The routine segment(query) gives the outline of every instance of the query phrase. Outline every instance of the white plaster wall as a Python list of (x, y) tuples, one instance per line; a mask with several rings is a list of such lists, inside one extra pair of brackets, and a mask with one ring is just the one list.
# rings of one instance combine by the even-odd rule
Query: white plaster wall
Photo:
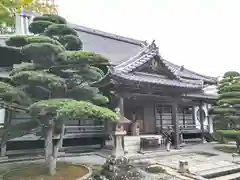
[(203, 89), (205, 94), (216, 95), (217, 95), (217, 90), (216, 85), (212, 85), (208, 86)]
[[(208, 127), (206, 126), (209, 126), (209, 130), (211, 134), (213, 131), (213, 126), (212, 119), (211, 117), (208, 117), (207, 105), (205, 102), (202, 107), (203, 110), (205, 111), (206, 117), (204, 120), (204, 129), (208, 130), (207, 129)], [(199, 121), (197, 117), (197, 112), (199, 108), (200, 107), (196, 106), (194, 108), (194, 114), (195, 118), (194, 116), (196, 127), (196, 128), (201, 129), (201, 126)], [(208, 103), (208, 110), (211, 106), (210, 103), (209, 105)], [(208, 123), (208, 118), (209, 118), (209, 122)]]

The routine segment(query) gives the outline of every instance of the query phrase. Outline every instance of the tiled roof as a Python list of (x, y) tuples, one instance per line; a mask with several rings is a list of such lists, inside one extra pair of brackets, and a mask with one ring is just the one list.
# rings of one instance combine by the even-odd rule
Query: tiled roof
[(137, 68), (149, 61), (152, 60), (153, 57), (158, 56), (160, 57), (160, 60), (167, 69), (178, 79), (183, 82), (188, 82), (190, 83), (194, 81), (200, 81), (208, 83), (213, 83), (213, 84), (217, 82), (217, 79), (213, 77), (210, 77), (198, 74), (194, 72), (181, 67), (161, 58), (158, 53), (158, 49), (155, 44), (154, 41), (153, 43), (143, 48), (134, 56), (128, 60), (114, 67), (115, 71), (121, 73), (128, 73), (133, 71)]
[(217, 96), (215, 95), (208, 94), (201, 92), (203, 93), (196, 93), (186, 94), (182, 96), (185, 97), (194, 98), (201, 99), (207, 99), (216, 100), (217, 98)]
[(172, 80), (159, 75), (152, 74), (146, 73), (137, 73), (139, 72), (133, 73), (120, 73), (114, 72), (116, 73), (112, 73), (112, 76), (117, 76), (117, 78), (121, 78), (125, 80), (135, 81), (140, 82), (144, 82), (154, 84), (170, 86), (184, 88), (198, 89), (202, 89), (202, 84), (197, 83), (183, 82), (176, 80)]
[(83, 43), (83, 49), (86, 51), (94, 52), (102, 54), (104, 56), (109, 59), (112, 65), (117, 65), (126, 61), (139, 52), (146, 44), (146, 42), (113, 34), (86, 27), (72, 24), (68, 24), (72, 27), (77, 31), (80, 38)]
[(168, 61), (164, 59), (162, 59), (163, 63), (170, 69), (171, 69), (171, 71), (179, 75), (180, 77), (185, 78), (200, 80), (200, 79), (204, 81), (213, 83), (217, 82), (217, 78), (213, 77), (211, 77), (203, 75), (197, 73), (184, 68), (180, 71), (181, 66), (179, 66)]
[(152, 59), (153, 57), (157, 55), (157, 53), (158, 53), (156, 49), (150, 49), (150, 45), (148, 45), (140, 50), (137, 54), (126, 61), (114, 67), (115, 71), (118, 72), (127, 73), (132, 71), (138, 67)]
[[(72, 24), (68, 24), (72, 27), (77, 31), (80, 38), (83, 43), (83, 49), (86, 51), (98, 53), (102, 54), (104, 56), (109, 59), (112, 65), (117, 65), (125, 61), (126, 61), (139, 52), (146, 44), (146, 42), (113, 34), (101, 31), (86, 27)], [(0, 45), (6, 46), (5, 45), (5, 40), (11, 35), (0, 35)]]

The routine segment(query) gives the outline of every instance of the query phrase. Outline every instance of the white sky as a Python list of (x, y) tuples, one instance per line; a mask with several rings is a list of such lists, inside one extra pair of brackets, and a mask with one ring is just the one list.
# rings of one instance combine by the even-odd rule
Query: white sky
[(232, 70), (240, 71), (240, 0), (56, 0), (59, 5), (59, 9), (60, 15), (64, 16), (69, 21), (73, 23), (125, 36), (150, 42), (154, 39), (159, 47), (162, 57), (176, 64), (183, 65), (187, 68), (206, 75), (217, 76), (222, 75), (225, 71)]

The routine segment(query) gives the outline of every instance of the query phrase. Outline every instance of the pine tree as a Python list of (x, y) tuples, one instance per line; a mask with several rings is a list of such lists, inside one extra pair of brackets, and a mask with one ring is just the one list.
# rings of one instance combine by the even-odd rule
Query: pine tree
[[(63, 130), (63, 124), (68, 120), (72, 120), (89, 119), (98, 121), (109, 120), (114, 121), (118, 120), (117, 114), (110, 110), (102, 106), (108, 102), (108, 98), (103, 95), (96, 87), (92, 87), (92, 84), (101, 79), (105, 74), (104, 70), (109, 64), (109, 60), (99, 54), (88, 52), (82, 50), (82, 43), (76, 31), (68, 26), (65, 19), (56, 15), (49, 15), (47, 14), (40, 17), (35, 17), (28, 30), (36, 35), (11, 36), (6, 42), (7, 45), (16, 48), (21, 48), (21, 51), (25, 58), (30, 60), (31, 63), (14, 69), (11, 73), (10, 84), (4, 84), (2, 92), (0, 96), (10, 108), (13, 103), (26, 107), (26, 111), (33, 117), (31, 121), (35, 122), (33, 126), (27, 124), (23, 127), (15, 131), (11, 138), (28, 132), (33, 128), (41, 127), (42, 136), (45, 140), (45, 158), (51, 175), (56, 174), (56, 160), (59, 148), (63, 137), (55, 144), (53, 144), (52, 137), (57, 134), (61, 134)], [(10, 125), (5, 128), (9, 134), (13, 134), (12, 130), (13, 126)], [(29, 99), (29, 101), (22, 102), (26, 99)], [(5, 141), (9, 139), (5, 138)]]

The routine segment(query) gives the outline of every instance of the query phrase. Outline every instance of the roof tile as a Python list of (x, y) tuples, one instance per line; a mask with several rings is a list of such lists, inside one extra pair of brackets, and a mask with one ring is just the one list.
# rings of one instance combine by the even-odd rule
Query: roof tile
[(170, 86), (173, 86), (185, 88), (192, 88), (201, 89), (203, 85), (194, 83), (186, 82), (182, 82), (177, 80), (173, 80), (162, 77), (164, 76), (153, 75), (155, 74), (143, 73), (137, 72), (135, 73), (116, 73), (112, 75), (114, 75), (121, 78), (128, 80), (137, 81), (145, 82), (149, 83), (158, 84)]
[[(121, 64), (120, 64), (114, 68), (116, 72), (123, 72), (125, 73), (130, 72), (134, 70), (152, 59), (154, 56), (158, 55), (158, 50), (153, 41), (153, 43), (147, 46), (139, 53), (135, 56), (127, 61), (126, 61)], [(212, 77), (205, 76), (186, 69), (182, 69), (181, 71), (181, 66), (179, 66), (168, 61), (164, 59), (160, 58), (160, 59), (162, 62), (171, 73), (181, 81), (188, 82), (194, 81), (197, 80), (199, 84), (200, 83), (205, 83), (203, 82), (212, 83), (216, 83), (217, 81), (217, 79)]]

